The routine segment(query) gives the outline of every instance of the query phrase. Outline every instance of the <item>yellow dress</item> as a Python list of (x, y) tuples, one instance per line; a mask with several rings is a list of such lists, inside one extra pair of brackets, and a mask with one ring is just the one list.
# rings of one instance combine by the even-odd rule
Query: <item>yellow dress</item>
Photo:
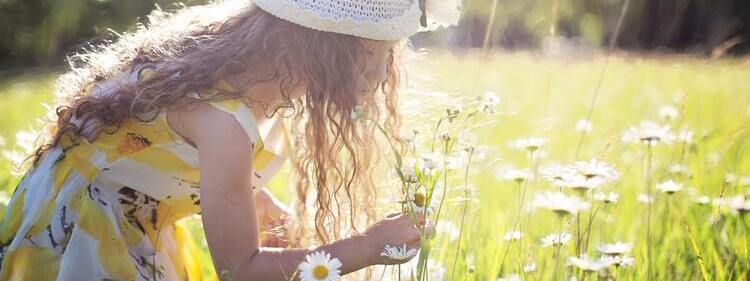
[[(188, 231), (178, 220), (191, 215), (200, 214), (199, 181), (200, 174), (197, 150), (186, 142), (166, 124), (166, 113), (162, 112), (156, 119), (150, 122), (128, 121), (113, 134), (102, 133), (99, 138), (90, 143), (83, 138), (73, 140), (66, 138), (57, 146), (46, 152), (36, 167), (28, 170), (14, 191), (0, 226), (0, 280), (201, 280), (201, 273), (198, 251)], [(209, 103), (234, 116), (254, 144), (253, 175), (253, 188), (263, 186), (276, 172), (285, 159), (288, 148), (287, 134), (280, 120), (268, 120), (259, 126), (249, 108), (238, 99)]]

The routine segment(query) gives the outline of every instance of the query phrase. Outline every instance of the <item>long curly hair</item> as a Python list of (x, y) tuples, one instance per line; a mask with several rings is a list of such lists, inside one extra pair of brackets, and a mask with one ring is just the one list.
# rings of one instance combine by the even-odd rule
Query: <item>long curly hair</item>
[[(198, 102), (190, 93), (210, 89), (221, 79), (231, 75), (242, 75), (244, 82), (209, 97), (202, 97), (203, 101), (243, 98), (242, 93), (257, 83), (273, 80), (280, 81), (280, 91), (286, 100), (283, 104), (265, 108), (267, 117), (291, 111), (287, 119), (295, 144), (291, 162), (296, 175), (296, 211), (299, 218), (290, 241), (292, 245), (305, 243), (313, 239), (326, 243), (357, 231), (362, 224), (374, 222), (374, 203), (377, 196), (373, 178), (377, 164), (378, 137), (373, 122), (362, 122), (352, 118), (352, 113), (365, 114), (365, 119), (383, 121), (393, 137), (398, 130), (397, 93), (400, 74), (397, 64), (399, 50), (390, 50), (387, 61), (387, 79), (366, 95), (357, 94), (357, 82), (366, 77), (366, 49), (358, 37), (312, 30), (275, 17), (244, 0), (225, 0), (199, 6), (181, 7), (171, 12), (156, 9), (148, 17), (148, 21), (129, 33), (115, 35), (118, 39), (69, 56), (70, 70), (58, 78), (55, 118), (47, 129), (48, 139), (33, 155), (33, 165), (37, 164), (43, 153), (58, 144), (65, 134), (92, 142), (101, 134), (116, 130), (127, 120), (151, 121), (172, 105), (186, 106)], [(120, 82), (119, 86), (102, 90), (101, 83), (117, 79), (120, 75), (137, 73), (145, 69), (153, 69), (153, 75), (136, 82)], [(271, 74), (259, 74), (253, 67), (261, 64), (275, 66)], [(290, 98), (291, 93), (301, 89), (307, 93), (299, 98)], [(314, 221), (308, 219), (311, 207), (314, 209)], [(95, 90), (104, 91), (101, 95), (91, 95)]]

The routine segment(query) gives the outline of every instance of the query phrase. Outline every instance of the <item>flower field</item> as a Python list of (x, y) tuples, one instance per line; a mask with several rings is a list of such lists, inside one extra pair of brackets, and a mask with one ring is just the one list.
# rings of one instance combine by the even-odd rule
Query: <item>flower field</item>
[[(399, 266), (375, 267), (374, 280), (618, 280), (747, 280), (750, 276), (750, 122), (750, 61), (741, 59), (712, 61), (686, 57), (645, 57), (621, 55), (575, 58), (543, 58), (530, 54), (496, 54), (485, 60), (469, 55), (462, 57), (436, 53), (409, 62), (400, 101), (404, 119), (401, 137), (410, 149), (393, 157), (391, 150), (385, 151), (391, 177), (381, 188), (380, 215), (400, 210), (414, 214), (423, 212), (436, 224), (435, 235), (425, 232), (421, 251), (415, 253), (393, 247), (388, 252), (396, 256), (417, 254), (411, 262)], [(0, 183), (7, 197), (18, 178), (11, 166), (34, 134), (26, 133), (36, 118), (48, 111), (40, 104), (51, 101), (52, 76), (39, 74), (0, 82)], [(288, 200), (284, 174), (279, 176), (269, 186), (282, 200)], [(192, 218), (187, 221), (197, 240), (202, 238), (199, 220)], [(204, 242), (204, 270), (207, 276), (213, 276)]]

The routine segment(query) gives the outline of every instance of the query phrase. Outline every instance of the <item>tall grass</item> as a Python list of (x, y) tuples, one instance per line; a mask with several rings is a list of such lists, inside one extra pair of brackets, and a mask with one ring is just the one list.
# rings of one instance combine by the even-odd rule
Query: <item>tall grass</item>
[[(462, 180), (464, 170), (449, 172), (448, 192), (439, 220), (462, 230), (457, 239), (448, 227), (440, 228), (431, 244), (429, 269), (446, 268), (445, 280), (490, 280), (519, 273), (527, 280), (550, 280), (584, 276), (567, 264), (567, 257), (576, 256), (576, 244), (572, 243), (559, 247), (540, 248), (541, 237), (564, 230), (573, 233), (580, 222), (587, 246), (580, 250), (592, 257), (598, 256), (596, 245), (620, 241), (634, 243), (635, 266), (610, 271), (617, 280), (647, 280), (649, 255), (653, 280), (747, 280), (750, 269), (747, 217), (729, 213), (726, 206), (696, 204), (687, 187), (714, 200), (745, 194), (750, 187), (742, 185), (742, 176), (750, 176), (750, 111), (750, 62), (743, 60), (710, 61), (686, 57), (647, 57), (620, 55), (610, 57), (590, 119), (594, 129), (587, 133), (577, 158), (583, 160), (598, 158), (615, 165), (621, 176), (616, 182), (600, 187), (601, 191), (620, 193), (620, 201), (604, 206), (596, 202), (577, 219), (573, 216), (562, 219), (553, 213), (524, 207), (521, 211), (523, 239), (511, 248), (502, 236), (514, 227), (519, 199), (544, 191), (557, 191), (555, 187), (537, 178), (521, 189), (518, 183), (497, 178), (498, 169), (508, 166), (535, 168), (554, 163), (564, 164), (573, 161), (581, 138), (574, 128), (577, 121), (586, 117), (591, 94), (597, 85), (605, 59), (597, 56), (580, 58), (541, 58), (531, 53), (492, 54), (490, 63), (482, 63), (469, 53), (460, 57), (444, 54), (434, 54), (408, 65), (410, 75), (401, 98), (406, 130), (417, 129), (426, 145), (437, 120), (449, 105), (469, 103), (476, 95), (488, 90), (496, 92), (501, 101), (493, 116), (470, 126), (480, 145), (486, 145), (484, 156), (474, 158), (468, 175), (469, 193)], [(0, 134), (7, 142), (0, 150), (10, 150), (15, 144), (15, 134), (33, 124), (33, 120), (47, 111), (39, 104), (52, 100), (50, 75), (15, 78), (0, 83)], [(622, 143), (621, 132), (644, 119), (651, 119), (675, 127), (689, 126), (695, 133), (695, 144), (655, 146), (651, 156), (643, 147)], [(637, 197), (652, 185), (672, 178), (683, 183), (687, 188), (670, 196), (654, 191), (654, 202), (650, 205), (639, 203)], [(509, 140), (539, 135), (550, 140), (533, 157), (533, 166), (529, 167), (529, 154), (508, 147)], [(10, 162), (3, 157), (0, 161), (0, 184), (9, 193), (19, 178), (10, 173)], [(658, 111), (663, 104), (679, 108), (679, 120), (659, 120)], [(272, 191), (286, 200), (288, 196), (283, 175), (272, 183)], [(380, 205), (382, 214), (401, 208), (395, 200), (382, 200)], [(202, 263), (207, 277), (214, 275), (204, 241)], [(199, 220), (192, 219), (188, 224), (197, 240), (203, 241)], [(688, 167), (690, 175), (675, 175), (668, 170), (673, 163)], [(643, 173), (646, 155), (652, 157), (651, 178), (646, 182)], [(529, 262), (536, 263), (536, 270), (522, 274), (519, 267)], [(647, 224), (653, 240), (648, 254)], [(385, 190), (380, 194), (393, 196), (397, 190)], [(590, 281), (599, 278), (595, 273), (584, 277)], [(466, 209), (467, 193), (474, 198)], [(650, 207), (651, 223), (645, 222)]]

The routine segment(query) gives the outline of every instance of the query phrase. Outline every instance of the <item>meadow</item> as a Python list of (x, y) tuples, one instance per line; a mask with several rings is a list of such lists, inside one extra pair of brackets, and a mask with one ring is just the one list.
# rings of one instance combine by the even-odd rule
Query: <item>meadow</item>
[[(750, 241), (748, 220), (750, 184), (750, 59), (709, 60), (687, 57), (647, 57), (625, 54), (571, 58), (540, 57), (532, 53), (494, 54), (488, 58), (433, 53), (410, 62), (401, 97), (404, 122), (402, 137), (409, 141), (414, 150), (387, 162), (396, 167), (392, 182), (383, 183), (379, 214), (415, 208), (399, 204), (400, 196), (413, 199), (426, 196), (437, 224), (436, 237), (426, 241), (419, 257), (406, 265), (375, 268), (377, 278), (385, 269), (385, 280), (410, 280), (548, 280), (748, 280), (750, 269)], [(12, 78), (0, 83), (0, 186), (9, 194), (18, 179), (10, 164), (20, 156), (13, 152), (28, 141), (35, 119), (48, 111), (42, 104), (51, 102), (54, 72)], [(284, 172), (269, 185), (273, 192), (288, 203)], [(196, 239), (203, 240), (198, 218), (186, 220)], [(210, 260), (203, 241), (204, 276), (213, 277)]]

